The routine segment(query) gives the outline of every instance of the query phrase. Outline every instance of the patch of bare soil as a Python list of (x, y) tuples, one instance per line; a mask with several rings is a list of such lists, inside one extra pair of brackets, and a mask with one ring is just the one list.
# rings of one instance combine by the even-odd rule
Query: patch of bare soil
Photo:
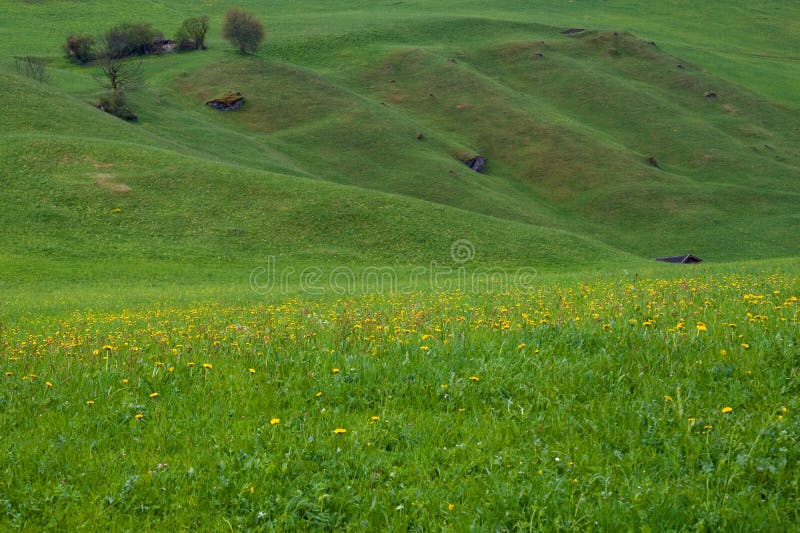
[(126, 193), (132, 191), (132, 188), (126, 184), (117, 182), (114, 180), (116, 179), (112, 174), (106, 173), (98, 173), (96, 176), (96, 182), (98, 186), (106, 190), (116, 193)]

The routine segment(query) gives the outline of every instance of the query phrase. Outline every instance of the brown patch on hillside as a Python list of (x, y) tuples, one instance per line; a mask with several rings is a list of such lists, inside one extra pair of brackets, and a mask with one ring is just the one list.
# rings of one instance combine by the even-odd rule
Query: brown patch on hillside
[(96, 184), (103, 189), (116, 193), (126, 193), (132, 191), (132, 188), (126, 184), (116, 182), (114, 175), (107, 173), (98, 173), (96, 176)]

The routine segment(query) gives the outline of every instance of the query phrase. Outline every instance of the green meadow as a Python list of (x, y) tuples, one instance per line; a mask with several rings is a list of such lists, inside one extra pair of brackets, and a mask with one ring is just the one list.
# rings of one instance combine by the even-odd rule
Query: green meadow
[[(797, 440), (800, 208), (800, 7), (791, 2), (573, 1), (308, 1), (238, 2), (264, 22), (267, 34), (257, 53), (242, 55), (221, 34), (229, 2), (5, 1), (0, 34), (0, 529), (45, 530), (448, 530), (792, 530), (800, 518)], [(124, 67), (140, 69), (144, 84), (125, 93), (139, 120), (129, 123), (96, 108), (103, 94), (100, 60), (77, 66), (62, 49), (68, 35), (100, 35), (114, 24), (145, 21), (171, 39), (185, 18), (208, 15), (207, 50), (171, 52), (121, 60)], [(232, 90), (245, 96), (242, 108), (224, 113), (204, 104)], [(656, 263), (653, 258), (691, 253), (703, 259), (699, 266)], [(27, 55), (44, 66), (44, 79), (34, 79), (18, 67)], [(479, 174), (464, 163), (480, 155), (487, 164)]]

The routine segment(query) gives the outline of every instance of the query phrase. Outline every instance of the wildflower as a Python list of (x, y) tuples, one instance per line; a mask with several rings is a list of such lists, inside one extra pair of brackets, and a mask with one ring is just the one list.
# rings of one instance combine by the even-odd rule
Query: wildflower
[(664, 395), (663, 398), (665, 402), (672, 402), (673, 400), (673, 398), (672, 397), (668, 395)]
[(109, 345), (105, 345), (101, 348), (105, 351), (109, 351), (113, 350), (113, 346)]
[(704, 428), (704, 430), (711, 431), (709, 430), (713, 429), (713, 426), (712, 425), (705, 425)]
[(517, 350), (519, 350), (523, 349), (527, 346), (526, 343), (520, 343), (519, 345), (518, 343)]
[(333, 432), (334, 434), (339, 435), (343, 434), (347, 432), (347, 430), (343, 428), (337, 428), (333, 430)]
[(155, 364), (156, 367), (161, 367), (165, 366), (165, 363), (160, 361), (156, 361)]
[(270, 420), (270, 424), (272, 425), (276, 425), (279, 424), (281, 420), (278, 418), (273, 418)]
[(751, 346), (747, 343), (741, 343), (741, 347), (745, 349), (749, 349), (750, 347)]
[(723, 357), (727, 355), (727, 350), (725, 349), (721, 349), (720, 351), (720, 355), (724, 356)]
[(371, 422), (377, 422), (379, 419), (379, 417), (377, 416), (371, 416), (370, 419)]
[(429, 351), (430, 348), (426, 345), (422, 345), (424, 346), (420, 346), (420, 350), (425, 351)]
[(707, 331), (707, 328), (706, 324), (702, 322), (698, 322), (696, 327), (698, 331)]
[(322, 396), (322, 392), (320, 391), (318, 391), (314, 396), (318, 398)]
[(94, 404), (96, 402), (93, 400), (87, 400), (85, 403), (90, 406)]
[(257, 371), (253, 368), (249, 368), (248, 371), (251, 374), (255, 374), (256, 372)]
[(50, 381), (46, 381), (45, 384), (48, 388), (52, 387), (53, 385)]
[(333, 368), (332, 369), (332, 373), (336, 374), (340, 373), (340, 369), (335, 367)]
[(214, 367), (209, 363), (203, 363), (202, 366), (205, 369), (211, 369)]
[(5, 374), (5, 376), (10, 377), (14, 375), (14, 372), (10, 371), (6, 371)]
[(157, 392), (153, 392), (149, 394), (149, 398), (155, 398), (159, 396), (159, 393)]
[(139, 420), (143, 419), (144, 415), (140, 413), (138, 413), (133, 417), (137, 420)]
[(449, 511), (453, 511), (455, 509), (455, 505), (451, 503), (449, 504), (448, 505), (448, 509)]
[(470, 377), (469, 380), (475, 382), (479, 381), (479, 379), (478, 377), (473, 375), (473, 376)]
[(194, 362), (187, 362), (187, 366), (192, 367), (193, 367), (197, 364)]
[(175, 369), (174, 366), (170, 366), (168, 369), (168, 372), (173, 373)]
[(129, 383), (129, 379), (125, 378), (122, 379), (122, 384), (124, 385)]
[(721, 409), (721, 411), (724, 415), (725, 414), (731, 413), (733, 410), (733, 408), (729, 406), (726, 406)]

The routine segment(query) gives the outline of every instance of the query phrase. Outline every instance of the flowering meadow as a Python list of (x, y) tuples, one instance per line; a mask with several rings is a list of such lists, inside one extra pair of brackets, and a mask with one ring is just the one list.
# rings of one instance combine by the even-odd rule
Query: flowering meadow
[(336, 298), (290, 298), (274, 304), (162, 306), (103, 314), (85, 312), (2, 325), (0, 336), (0, 529), (160, 529), (173, 525), (211, 530), (285, 530), (328, 529), (378, 530), (677, 529), (681, 528), (786, 530), (800, 523), (800, 395), (800, 283), (794, 274), (754, 275), (702, 274), (687, 278), (653, 279), (620, 278), (542, 283), (539, 287), (493, 294), (424, 291), (411, 294), (374, 293)]

